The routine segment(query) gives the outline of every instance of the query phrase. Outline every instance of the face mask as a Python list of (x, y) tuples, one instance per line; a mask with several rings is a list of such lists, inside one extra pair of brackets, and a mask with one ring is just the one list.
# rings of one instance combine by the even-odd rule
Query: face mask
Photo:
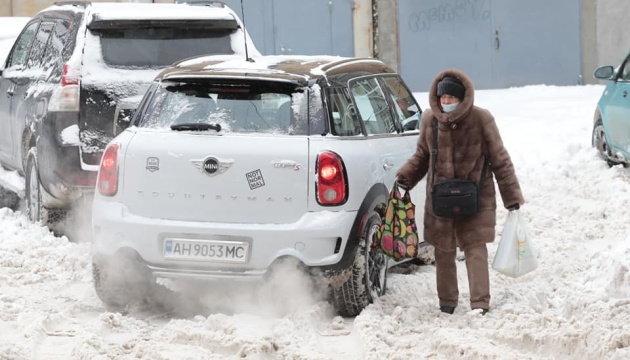
[(456, 103), (452, 104), (441, 104), (444, 112), (447, 113), (449, 113), (453, 111), (459, 104), (460, 103)]

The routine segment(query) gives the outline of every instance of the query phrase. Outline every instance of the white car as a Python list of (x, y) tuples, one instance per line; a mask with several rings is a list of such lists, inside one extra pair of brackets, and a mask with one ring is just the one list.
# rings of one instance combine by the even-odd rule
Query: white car
[(419, 130), (404, 131), (401, 121), (422, 112), (400, 76), (379, 60), (354, 58), (274, 56), (252, 58), (210, 56), (183, 61), (162, 72), (142, 99), (131, 126), (109, 143), (101, 162), (93, 205), (93, 263), (95, 287), (100, 298), (109, 305), (126, 305), (150, 297), (155, 278), (222, 279), (260, 279), (284, 258), (296, 259), (307, 268), (324, 274), (330, 281), (333, 301), (340, 315), (353, 316), (385, 291), (388, 260), (369, 246), (379, 225), (396, 171), (413, 153)]

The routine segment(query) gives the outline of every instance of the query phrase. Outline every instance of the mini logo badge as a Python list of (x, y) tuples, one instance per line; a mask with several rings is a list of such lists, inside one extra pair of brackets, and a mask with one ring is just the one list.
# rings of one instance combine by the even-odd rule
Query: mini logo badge
[(216, 173), (219, 169), (219, 163), (217, 159), (215, 158), (208, 158), (204, 160), (203, 165), (203, 170), (207, 173), (212, 175), (212, 174)]
[(204, 173), (209, 176), (214, 176), (222, 173), (226, 171), (232, 164), (235, 160), (225, 159), (221, 159), (214, 157), (210, 156), (203, 159), (197, 160), (190, 160), (193, 164), (199, 171)]
[(148, 157), (146, 161), (146, 170), (153, 172), (159, 170), (159, 158), (155, 157)]

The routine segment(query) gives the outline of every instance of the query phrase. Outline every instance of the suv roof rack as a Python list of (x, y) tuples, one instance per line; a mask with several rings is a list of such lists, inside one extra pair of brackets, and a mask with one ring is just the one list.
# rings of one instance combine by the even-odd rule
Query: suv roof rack
[(65, 5), (80, 6), (85, 8), (86, 7), (90, 5), (91, 5), (91, 1), (59, 1), (54, 3), (54, 5), (60, 6)]

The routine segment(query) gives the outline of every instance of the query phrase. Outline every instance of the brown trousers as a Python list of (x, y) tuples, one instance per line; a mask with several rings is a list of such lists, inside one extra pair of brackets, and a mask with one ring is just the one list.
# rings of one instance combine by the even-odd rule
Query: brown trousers
[[(489, 309), (490, 296), (489, 281), (488, 253), (486, 243), (469, 248), (464, 251), (469, 285), (471, 309), (482, 308)], [(435, 248), (435, 256), (437, 289), (440, 306), (449, 306), (456, 307), (458, 304), (458, 298), (459, 294), (458, 285), (456, 257), (456, 250), (450, 251), (441, 251)]]

